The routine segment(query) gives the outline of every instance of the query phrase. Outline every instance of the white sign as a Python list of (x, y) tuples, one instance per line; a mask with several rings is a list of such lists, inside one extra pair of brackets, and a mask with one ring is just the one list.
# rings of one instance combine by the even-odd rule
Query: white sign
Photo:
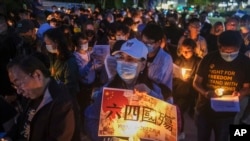
[(113, 56), (107, 56), (105, 59), (104, 66), (105, 64), (105, 67), (109, 80), (112, 80), (117, 73), (116, 69), (117, 63), (116, 58)]
[(94, 45), (92, 55), (93, 53), (94, 59), (94, 65), (95, 69), (97, 69), (103, 66), (104, 65), (104, 61), (106, 57), (110, 55), (110, 46), (108, 45)]
[(211, 107), (214, 111), (219, 112), (238, 112), (240, 111), (239, 98), (237, 96), (225, 95), (225, 96), (213, 98), (211, 98)]

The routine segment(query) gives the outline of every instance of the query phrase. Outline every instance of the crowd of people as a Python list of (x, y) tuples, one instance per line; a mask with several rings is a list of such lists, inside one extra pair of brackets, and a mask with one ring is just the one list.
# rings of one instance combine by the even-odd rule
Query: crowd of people
[[(108, 137), (98, 137), (98, 128), (103, 87), (128, 89), (146, 93), (151, 96), (177, 106), (179, 119), (178, 141), (185, 139), (185, 121), (184, 114), (186, 113), (195, 120), (197, 128), (197, 141), (210, 141), (212, 130), (216, 141), (229, 141), (229, 124), (249, 124), (250, 117), (248, 100), (250, 92), (250, 16), (246, 15), (242, 17), (227, 17), (225, 22), (219, 21), (211, 24), (207, 18), (207, 12), (203, 11), (198, 14), (191, 14), (187, 17), (185, 13), (181, 15), (170, 9), (166, 14), (160, 11), (129, 8), (118, 10), (104, 10), (100, 8), (90, 9), (79, 8), (69, 9), (62, 8), (58, 10), (57, 6), (52, 6), (52, 11), (35, 11), (21, 8), (17, 14), (5, 12), (0, 13), (0, 129), (3, 133), (2, 138), (8, 141), (13, 140), (33, 141), (52, 140), (77, 141), (83, 140), (100, 141)], [(224, 87), (224, 95), (231, 95), (240, 99), (241, 111), (215, 111), (211, 106), (211, 98), (217, 97), (216, 90)], [(106, 62), (108, 58), (95, 50), (95, 45), (109, 45), (109, 55), (114, 59), (114, 64)], [(109, 72), (113, 73), (111, 78)]]

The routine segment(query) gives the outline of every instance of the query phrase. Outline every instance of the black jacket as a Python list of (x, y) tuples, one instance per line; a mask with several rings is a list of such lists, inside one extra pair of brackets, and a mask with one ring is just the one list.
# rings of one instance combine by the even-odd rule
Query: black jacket
[[(30, 123), (30, 128), (29, 141), (50, 141), (54, 140), (63, 141), (80, 141), (80, 122), (79, 113), (76, 101), (72, 97), (69, 93), (65, 86), (57, 83), (53, 78), (48, 85), (48, 92), (44, 94), (39, 103), (36, 109), (36, 111)], [(20, 134), (23, 130), (26, 122), (27, 123), (28, 119), (26, 118), (30, 111), (28, 109), (32, 106), (32, 102), (35, 100), (30, 100), (27, 105), (24, 111), (20, 116), (17, 124), (15, 130), (12, 130), (12, 134), (10, 134), (13, 140), (20, 140), (21, 135)]]

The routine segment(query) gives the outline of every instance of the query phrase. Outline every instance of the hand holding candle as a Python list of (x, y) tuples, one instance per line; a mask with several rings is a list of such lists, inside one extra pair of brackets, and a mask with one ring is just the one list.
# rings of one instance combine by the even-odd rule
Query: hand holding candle
[(224, 89), (222, 88), (217, 88), (219, 89), (215, 89), (215, 92), (217, 96), (221, 97), (223, 95)]
[(183, 79), (186, 80), (190, 77), (190, 75), (191, 69), (183, 68), (181, 68), (181, 74)]
[(186, 70), (187, 69), (183, 68), (181, 69), (181, 73), (183, 77), (184, 78), (186, 74)]

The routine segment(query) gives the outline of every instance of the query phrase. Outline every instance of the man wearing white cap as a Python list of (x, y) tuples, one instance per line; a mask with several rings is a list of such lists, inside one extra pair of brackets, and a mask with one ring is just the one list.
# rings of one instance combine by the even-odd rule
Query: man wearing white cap
[[(117, 73), (113, 79), (107, 84), (104, 86), (106, 87), (135, 90), (141, 92), (145, 92), (154, 97), (163, 100), (163, 97), (161, 93), (161, 89), (155, 84), (151, 82), (145, 73), (144, 75), (144, 69), (146, 65), (146, 61), (148, 50), (146, 46), (140, 41), (134, 38), (124, 43), (119, 51), (115, 51), (113, 54), (116, 58), (117, 65), (116, 68)], [(98, 129), (100, 113), (102, 93), (102, 89), (98, 91), (93, 95), (94, 103), (88, 107), (85, 112), (85, 117), (86, 121), (84, 122), (87, 135), (89, 136), (92, 141), (100, 140), (101, 137), (98, 137)]]

